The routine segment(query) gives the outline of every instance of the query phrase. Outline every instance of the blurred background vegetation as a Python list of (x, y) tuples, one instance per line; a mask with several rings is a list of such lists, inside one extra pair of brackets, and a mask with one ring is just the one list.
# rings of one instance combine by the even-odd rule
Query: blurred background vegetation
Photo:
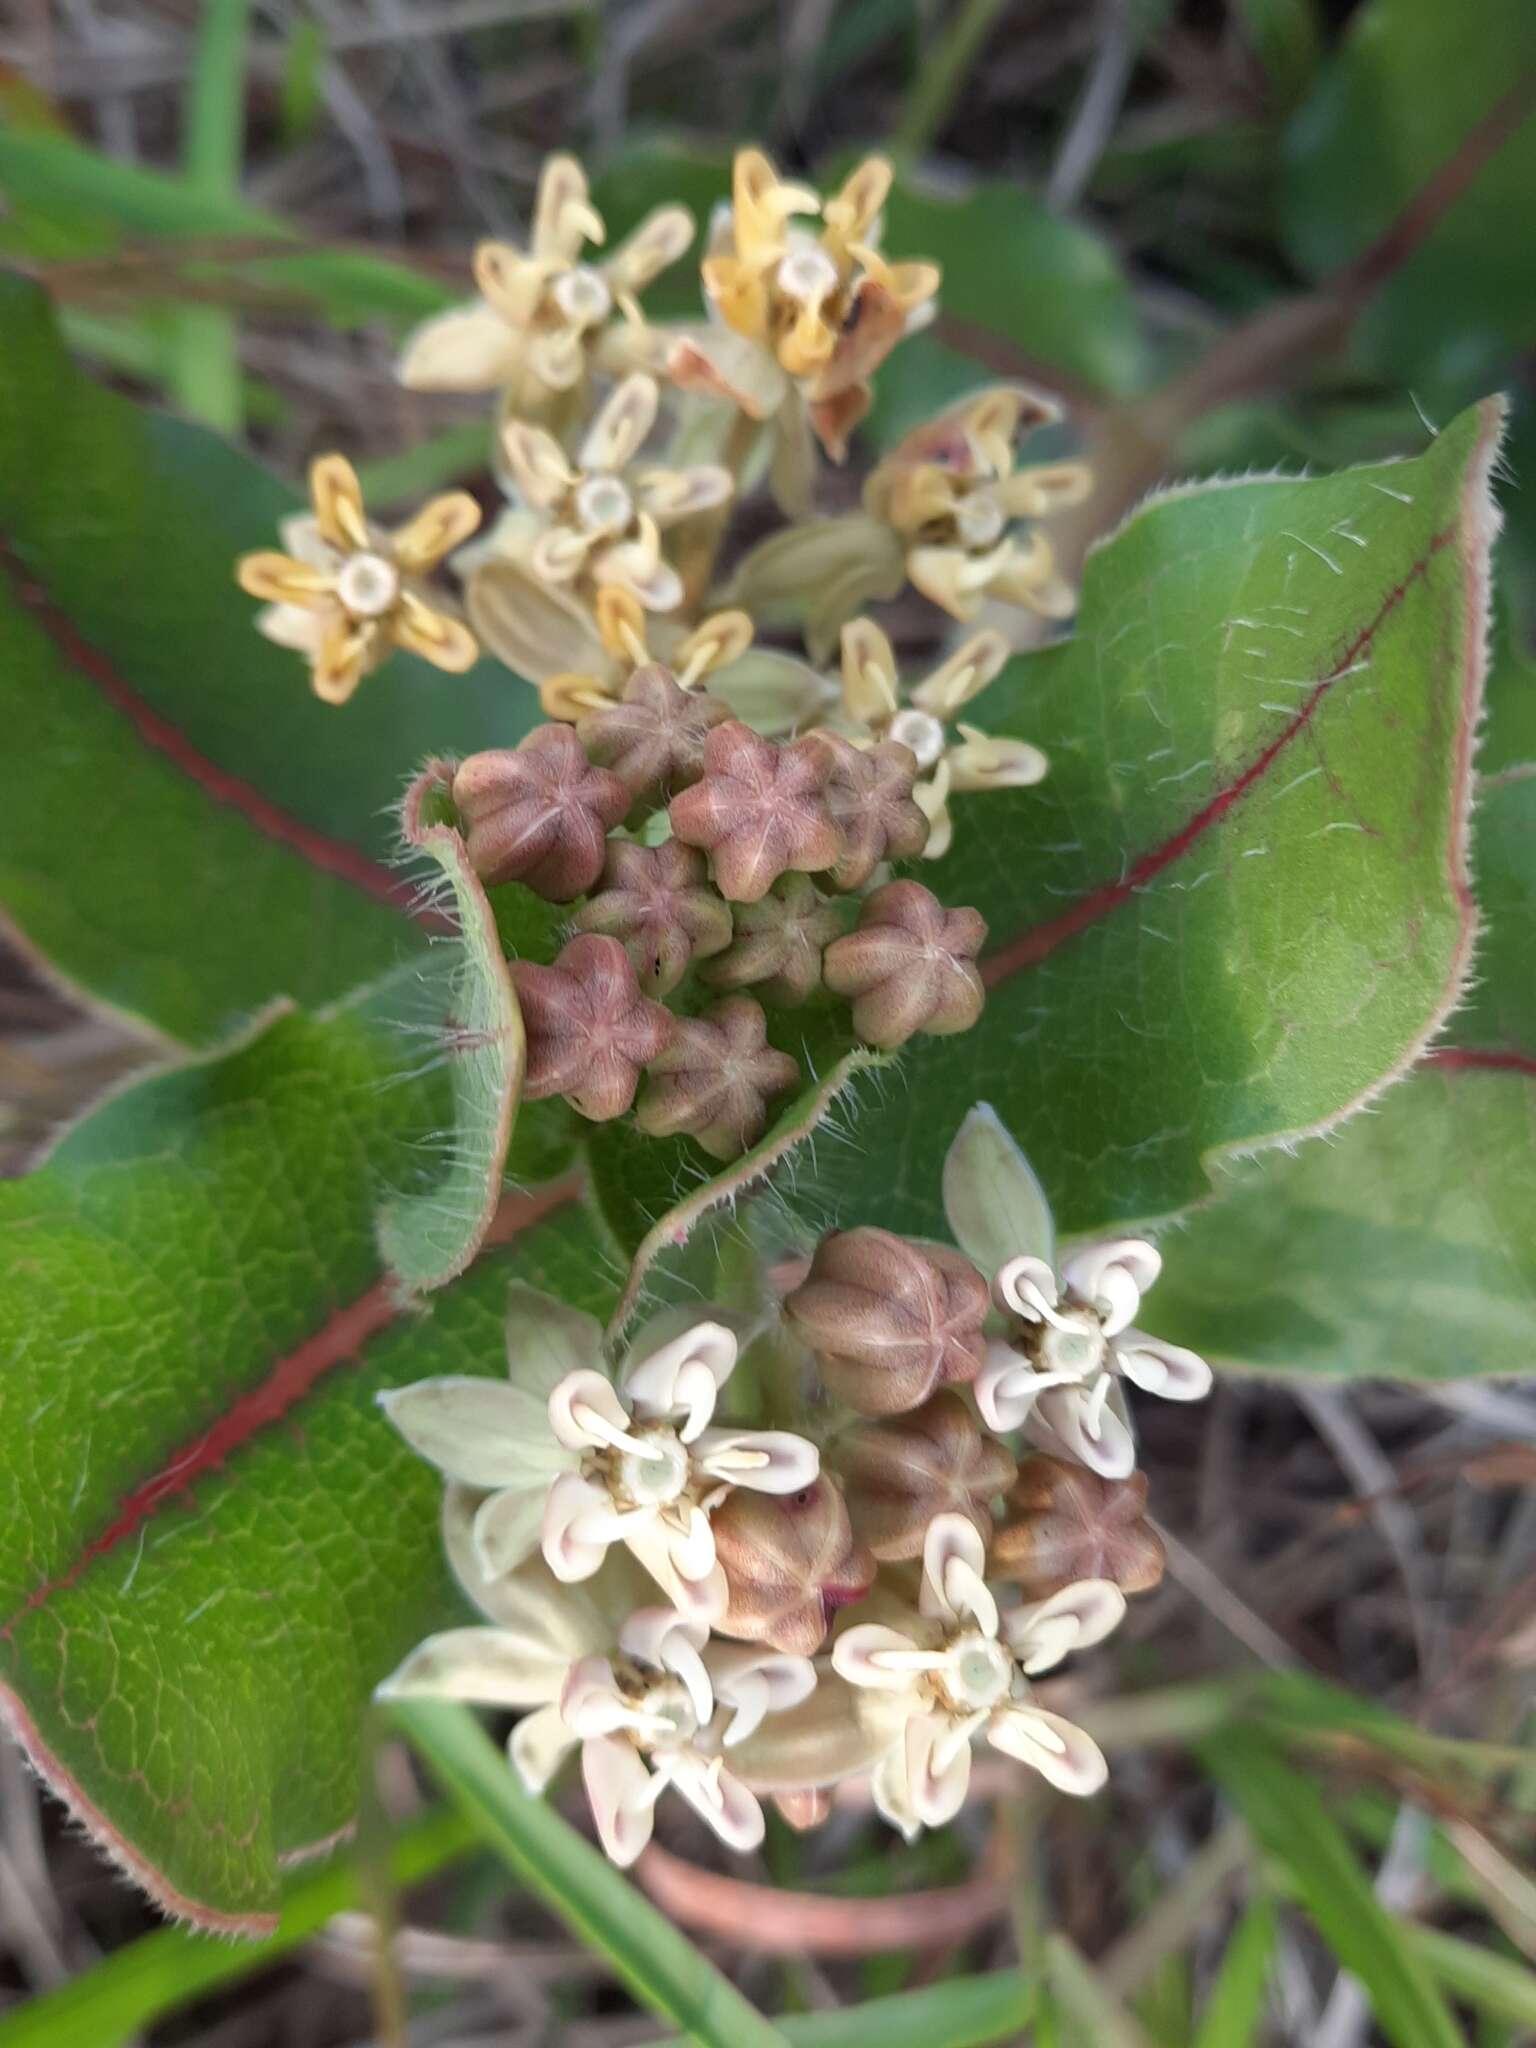
[[(1496, 387), (1512, 394), (1494, 690), (1525, 688), (1536, 605), (1536, 339), (1536, 5), (1519, 0), (1017, 0), (267, 0), (13, 0), (0, 11), (0, 259), (46, 282), (77, 352), (111, 382), (246, 441), (288, 475), (325, 447), (347, 449), (380, 510), (452, 479), (488, 490), (482, 405), (404, 392), (391, 375), (401, 333), (468, 290), (468, 251), (481, 234), (517, 236), (545, 153), (580, 152), (614, 235), (663, 196), (709, 209), (740, 139), (825, 175), (871, 144), (898, 161), (888, 247), (945, 264), (942, 318), (887, 368), (857, 465), (946, 398), (990, 378), (1020, 378), (1054, 392), (1121, 512), (1160, 477), (1334, 466), (1416, 450), (1462, 404)], [(1529, 1678), (1536, 1651), (1536, 1400), (1475, 1385), (1340, 1395), (1226, 1382), (1204, 1416), (1152, 1415), (1146, 1434), (1172, 1566), (1126, 1654), (1142, 1688), (1109, 1796), (1087, 1813), (987, 1807), (908, 1851), (852, 1806), (811, 1842), (776, 1828), (757, 1876), (821, 1900), (825, 1946), (756, 1943), (727, 1891), (702, 1946), (797, 2041), (1093, 2043), (1093, 2048), (1536, 2041)], [(390, 1848), (379, 1819), (355, 1860), (295, 1878), (286, 1930), (270, 1953), (168, 1933), (38, 1797), (9, 1753), (0, 1762), (0, 1977), (8, 2000), (55, 1993), (0, 2020), (0, 2045), (484, 2043), (620, 2048), (658, 2033), (613, 1980), (626, 1969), (557, 1929), (456, 1811), (416, 1820)], [(0, 973), (0, 1139), (13, 1166), (45, 1126), (137, 1055), (9, 962)], [(947, 1885), (946, 1904), (880, 1940), (849, 1906)], [(404, 1756), (385, 1746), (380, 1810), (408, 1810)], [(683, 265), (648, 302), (662, 317), (696, 310)], [(381, 1900), (401, 1927), (387, 1967), (370, 1932)]]

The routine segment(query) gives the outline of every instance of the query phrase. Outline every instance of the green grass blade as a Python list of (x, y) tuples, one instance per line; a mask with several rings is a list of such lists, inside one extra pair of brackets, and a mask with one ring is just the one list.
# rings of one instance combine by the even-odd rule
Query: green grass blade
[(785, 2036), (767, 2022), (688, 1939), (544, 1801), (524, 1791), (502, 1754), (469, 1710), (452, 1704), (424, 1701), (394, 1704), (390, 1715), (486, 1844), (597, 1953), (604, 1955), (638, 2000), (670, 2020), (702, 2048), (784, 2048)]
[(1103, 1985), (1092, 1965), (1068, 1939), (1054, 1933), (1045, 1941), (1045, 1968), (1063, 2025), (1063, 2040), (1073, 2048), (1150, 2048), (1145, 2032)]
[[(218, 203), (237, 197), (244, 149), (244, 94), (249, 16), (248, 0), (206, 0), (185, 105), (184, 179), (192, 190)], [(225, 434), (237, 435), (242, 425), (241, 384), (237, 331), (233, 314), (215, 305), (185, 308), (177, 317), (173, 390), (183, 410)]]
[(1480, 1942), (1463, 1939), (1435, 1929), (1399, 1921), (1401, 1935), (1442, 1987), (1459, 2001), (1491, 2017), (1506, 2020), (1523, 2029), (1536, 2029), (1536, 1971), (1517, 1959), (1502, 1954)]
[(1257, 2039), (1267, 2000), (1269, 1976), (1277, 1932), (1273, 1906), (1262, 1898), (1251, 1905), (1235, 1929), (1203, 2012), (1193, 2048), (1249, 2048)]
[[(356, 1855), (298, 1873), (285, 1885), (280, 1926), (267, 1940), (238, 1943), (169, 1926), (139, 1939), (63, 1985), (36, 1998), (0, 2019), (0, 2048), (112, 2048), (197, 1997), (262, 1970), (318, 1932), (337, 1913), (363, 1904), (364, 1877)], [(395, 1884), (406, 1885), (427, 1877), (464, 1853), (476, 1838), (464, 1815), (447, 1808), (424, 1817), (397, 1833), (387, 1851), (387, 1869)]]
[(1463, 2037), (1421, 1956), (1382, 1905), (1316, 1784), (1261, 1735), (1237, 1730), (1208, 1741), (1202, 1753), (1227, 1794), (1246, 1819), (1259, 1845), (1285, 1870), (1316, 1927), (1342, 1965), (1361, 1981), (1370, 1998), (1376, 2023), (1395, 2048), (1462, 2048)]
[(1007, 1970), (947, 1980), (919, 1990), (871, 2000), (842, 2010), (791, 2017), (780, 2022), (785, 2036), (796, 2048), (990, 2048), (990, 2044), (1013, 2040), (1030, 2021), (1035, 2004), (1033, 1983), (1019, 1970)]

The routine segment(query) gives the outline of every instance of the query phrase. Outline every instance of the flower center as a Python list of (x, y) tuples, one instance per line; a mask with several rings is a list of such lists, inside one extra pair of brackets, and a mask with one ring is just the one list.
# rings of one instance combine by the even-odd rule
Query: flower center
[(942, 723), (932, 714), (910, 707), (898, 711), (890, 721), (888, 737), (908, 747), (916, 758), (920, 769), (926, 770), (936, 766), (944, 752), (945, 738)]
[(612, 307), (612, 296), (607, 284), (599, 272), (587, 265), (578, 265), (560, 274), (552, 286), (552, 296), (560, 311), (574, 324), (581, 327), (593, 326), (606, 318)]
[(355, 618), (377, 618), (389, 611), (399, 599), (400, 579), (396, 566), (383, 555), (364, 550), (348, 557), (336, 576), (336, 595), (347, 612)]
[(959, 499), (955, 506), (953, 515), (960, 540), (968, 549), (983, 550), (994, 544), (1003, 533), (1007, 519), (1002, 508), (992, 496), (980, 492)]
[(623, 483), (615, 476), (603, 474), (587, 477), (577, 489), (575, 504), (577, 522), (586, 532), (617, 534), (627, 530), (633, 518), (633, 501)]
[(688, 1742), (698, 1733), (699, 1723), (686, 1688), (677, 1678), (665, 1677), (646, 1681), (636, 1704), (639, 1710), (659, 1726), (655, 1731), (637, 1738), (643, 1748), (666, 1747)]
[(1009, 1696), (1014, 1676), (1013, 1660), (999, 1642), (978, 1632), (968, 1632), (952, 1639), (940, 1681), (952, 1709), (962, 1712), (973, 1712), (991, 1708)]
[(776, 273), (778, 286), (786, 296), (802, 304), (816, 306), (836, 290), (839, 282), (837, 267), (826, 251), (814, 242), (809, 241), (792, 249), (780, 262)]
[(1101, 1324), (1090, 1310), (1058, 1310), (1059, 1323), (1046, 1323), (1040, 1338), (1040, 1363), (1044, 1369), (1083, 1378), (1098, 1371), (1103, 1361), (1106, 1346)]
[(620, 1492), (637, 1506), (667, 1506), (684, 1494), (690, 1475), (689, 1453), (671, 1428), (665, 1425), (633, 1427), (631, 1433), (644, 1443), (644, 1452), (624, 1451), (618, 1460), (617, 1482)]

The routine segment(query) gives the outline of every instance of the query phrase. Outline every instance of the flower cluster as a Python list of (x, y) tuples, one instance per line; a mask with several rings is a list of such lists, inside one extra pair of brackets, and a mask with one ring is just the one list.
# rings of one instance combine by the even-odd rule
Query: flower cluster
[[(391, 1422), (448, 1480), (444, 1526), (451, 1563), (486, 1624), (431, 1637), (384, 1686), (390, 1696), (446, 1696), (528, 1711), (511, 1735), (510, 1758), (526, 1785), (541, 1790), (576, 1746), (594, 1820), (608, 1853), (625, 1865), (646, 1845), (658, 1796), (670, 1784), (731, 1848), (750, 1849), (763, 1838), (762, 1795), (798, 1821), (822, 1812), (828, 1786), (863, 1773), (881, 1814), (910, 1837), (960, 1811), (978, 1737), (1064, 1793), (1088, 1795), (1105, 1783), (1106, 1762), (1090, 1736), (1042, 1695), (1038, 1682), (1068, 1657), (1101, 1641), (1163, 1572), (1121, 1382), (1189, 1400), (1210, 1384), (1202, 1361), (1129, 1325), (1158, 1256), (1138, 1239), (1091, 1246), (1056, 1267), (1050, 1209), (1027, 1161), (991, 1111), (978, 1105), (950, 1146), (943, 1189), (954, 1246), (917, 1243), (869, 1226), (831, 1233), (806, 1257), (766, 1268), (754, 1318), (695, 1308), (660, 1316), (617, 1358), (592, 1318), (519, 1284), (508, 1302), (509, 1380), (431, 1379), (381, 1397)], [(770, 1385), (792, 1409), (763, 1412)]]

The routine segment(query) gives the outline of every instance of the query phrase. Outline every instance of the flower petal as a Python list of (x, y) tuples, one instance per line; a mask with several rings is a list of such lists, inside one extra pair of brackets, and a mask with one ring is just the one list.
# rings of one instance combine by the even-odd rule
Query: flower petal
[(817, 1447), (806, 1439), (787, 1432), (748, 1431), (714, 1428), (704, 1430), (694, 1442), (693, 1461), (698, 1468), (721, 1482), (771, 1494), (795, 1493), (813, 1483), (820, 1471), (820, 1455)]
[(1048, 1198), (1024, 1152), (990, 1104), (978, 1103), (968, 1112), (945, 1157), (942, 1184), (946, 1217), (957, 1244), (990, 1281), (1023, 1254), (1051, 1276), (1054, 1256), (1054, 1226)]
[(413, 1449), (451, 1477), (482, 1487), (526, 1487), (541, 1479), (547, 1482), (574, 1465), (572, 1456), (552, 1434), (546, 1403), (505, 1383), (466, 1375), (441, 1377), (382, 1392), (377, 1399), (386, 1416)]
[(1214, 1381), (1211, 1367), (1199, 1354), (1130, 1326), (1122, 1330), (1112, 1348), (1117, 1362), (1124, 1375), (1145, 1390), (1168, 1399), (1191, 1401), (1206, 1397)]
[(1043, 1320), (1041, 1304), (1051, 1307), (1057, 1306), (1059, 1296), (1055, 1273), (1044, 1257), (1020, 1255), (1007, 1260), (996, 1272), (993, 1285), (994, 1297), (1001, 1306), (1028, 1320), (1036, 1322)]
[(862, 1623), (846, 1629), (835, 1638), (831, 1654), (833, 1670), (850, 1684), (863, 1688), (900, 1693), (913, 1691), (929, 1656), (912, 1637), (898, 1629), (879, 1623)]
[(502, 1707), (526, 1707), (546, 1704), (559, 1696), (569, 1666), (565, 1658), (542, 1655), (537, 1647), (507, 1630), (482, 1625), (441, 1632), (422, 1642), (376, 1690), (380, 1698), (441, 1698)]
[(754, 1733), (766, 1715), (790, 1710), (808, 1699), (817, 1685), (816, 1669), (810, 1658), (772, 1650), (755, 1644), (722, 1643), (709, 1643), (703, 1655), (717, 1701), (735, 1710), (722, 1739), (731, 1748)]
[(488, 1494), (474, 1517), (474, 1539), (480, 1564), (487, 1577), (494, 1580), (518, 1568), (538, 1546), (549, 1485), (547, 1481), (535, 1487), (520, 1490), (507, 1488)]
[(1161, 1255), (1152, 1244), (1136, 1239), (1120, 1239), (1089, 1245), (1063, 1261), (1062, 1278), (1081, 1300), (1100, 1308), (1105, 1315), (1105, 1333), (1113, 1337), (1135, 1317), (1141, 1296), (1154, 1284), (1161, 1270)]
[(343, 553), (370, 546), (360, 483), (351, 464), (340, 454), (330, 453), (317, 457), (310, 466), (309, 482), (315, 520), (322, 539)]
[(909, 1845), (915, 1842), (922, 1832), (922, 1824), (914, 1811), (907, 1771), (904, 1740), (898, 1740), (880, 1756), (870, 1776), (870, 1790), (874, 1806), (881, 1817), (900, 1832)]
[(1067, 1655), (1103, 1640), (1121, 1621), (1127, 1608), (1124, 1593), (1110, 1580), (1096, 1579), (1075, 1582), (1045, 1600), (1010, 1611), (1003, 1619), (1003, 1632), (1027, 1677), (1055, 1668)]
[(683, 1576), (678, 1570), (675, 1555), (677, 1536), (656, 1516), (629, 1517), (623, 1539), (634, 1557), (668, 1597), (689, 1620), (714, 1624), (726, 1611), (729, 1595), (724, 1569), (715, 1560), (707, 1572), (695, 1578)]
[(476, 500), (465, 491), (453, 491), (430, 499), (407, 524), (394, 532), (391, 548), (398, 566), (408, 574), (421, 573), (434, 567), (448, 554), (469, 538), (480, 526), (481, 512)]
[(1029, 1418), (1039, 1398), (1051, 1382), (1034, 1370), (1028, 1359), (1007, 1344), (994, 1340), (988, 1344), (986, 1359), (973, 1385), (977, 1406), (988, 1427), (998, 1434), (1006, 1435), (1018, 1428)]
[[(949, 1513), (935, 1516), (929, 1524), (924, 1543), (920, 1609), (923, 1614), (954, 1622), (975, 1618), (987, 1633), (996, 1633), (997, 1611), (982, 1582), (986, 1565), (985, 1545), (974, 1523), (966, 1516)], [(985, 1618), (990, 1611), (990, 1628)]]
[(714, 1697), (709, 1675), (700, 1654), (709, 1638), (708, 1625), (679, 1613), (675, 1608), (659, 1607), (642, 1608), (627, 1619), (620, 1630), (619, 1643), (625, 1654), (660, 1671), (669, 1671), (683, 1681), (700, 1726), (708, 1725), (714, 1714)]
[(584, 1741), (582, 1748), (582, 1775), (593, 1817), (604, 1850), (615, 1864), (624, 1869), (633, 1863), (652, 1836), (654, 1799), (660, 1789), (632, 1744), (609, 1735)]
[(1078, 1461), (1107, 1479), (1127, 1478), (1135, 1466), (1135, 1444), (1129, 1427), (1108, 1403), (1096, 1409), (1091, 1388), (1081, 1385), (1053, 1386), (1040, 1395), (1027, 1419), (1028, 1435), (1042, 1448)]
[(906, 1783), (913, 1813), (922, 1826), (935, 1827), (946, 1825), (961, 1810), (968, 1789), (971, 1769), (970, 1742), (953, 1743), (950, 1718), (939, 1715), (917, 1715), (907, 1722), (903, 1737)]
[(508, 1291), (505, 1327), (509, 1374), (514, 1384), (546, 1401), (559, 1381), (575, 1371), (600, 1368), (602, 1360), (602, 1326), (596, 1318), (523, 1283), (513, 1282)]
[(589, 1368), (570, 1372), (551, 1389), (546, 1402), (547, 1427), (558, 1443), (576, 1452), (610, 1445), (630, 1432), (631, 1413), (612, 1384), (601, 1371)]
[(652, 1519), (643, 1512), (627, 1517), (614, 1509), (608, 1493), (577, 1473), (569, 1473), (556, 1480), (546, 1500), (541, 1529), (541, 1549), (551, 1572), (562, 1581), (575, 1582), (592, 1576), (601, 1567), (610, 1543), (629, 1537), (631, 1523)]
[(755, 340), (726, 329), (701, 326), (676, 333), (668, 360), (668, 375), (681, 389), (729, 399), (753, 419), (766, 420), (777, 412), (789, 389), (789, 381), (770, 350)]
[(465, 592), (472, 625), (485, 647), (516, 673), (536, 685), (557, 674), (580, 674), (606, 678), (614, 667), (589, 612), (561, 589), (544, 585), (516, 560), (488, 556), (470, 573)]
[(635, 1708), (620, 1689), (611, 1661), (606, 1656), (594, 1655), (572, 1664), (559, 1701), (561, 1716), (579, 1740), (609, 1735), (634, 1726), (639, 1718)]
[(1101, 1789), (1108, 1777), (1108, 1766), (1098, 1746), (1085, 1732), (1058, 1716), (1033, 1707), (1011, 1706), (997, 1710), (988, 1727), (988, 1740), (992, 1746), (1032, 1768), (1057, 1789), (1076, 1796), (1089, 1796)]
[(683, 1410), (686, 1418), (679, 1432), (684, 1442), (692, 1442), (706, 1428), (715, 1407), (715, 1396), (735, 1367), (739, 1346), (735, 1333), (720, 1322), (705, 1319), (694, 1321), (675, 1334), (666, 1334), (671, 1324), (658, 1319), (642, 1333), (621, 1378), (622, 1390), (637, 1412), (656, 1418), (670, 1417)]
[(623, 379), (610, 394), (594, 418), (581, 445), (577, 461), (583, 472), (616, 472), (626, 468), (645, 441), (655, 423), (659, 406), (659, 390), (655, 380), (638, 371)]
[(754, 1794), (717, 1759), (706, 1760), (687, 1750), (663, 1758), (664, 1775), (726, 1846), (743, 1854), (761, 1845), (766, 1827), (761, 1807)]
[(765, 736), (772, 737), (793, 733), (825, 712), (833, 693), (830, 685), (810, 665), (789, 654), (774, 649), (753, 648), (708, 675), (705, 692), (727, 704), (735, 717)]
[(565, 1721), (558, 1704), (544, 1706), (521, 1719), (514, 1728), (508, 1742), (509, 1760), (525, 1788), (535, 1794), (542, 1793), (557, 1773), (578, 1739)]
[(521, 351), (521, 338), (495, 307), (480, 299), (427, 320), (410, 335), (395, 366), (398, 382), (415, 390), (479, 393), (507, 384), (515, 377)]

